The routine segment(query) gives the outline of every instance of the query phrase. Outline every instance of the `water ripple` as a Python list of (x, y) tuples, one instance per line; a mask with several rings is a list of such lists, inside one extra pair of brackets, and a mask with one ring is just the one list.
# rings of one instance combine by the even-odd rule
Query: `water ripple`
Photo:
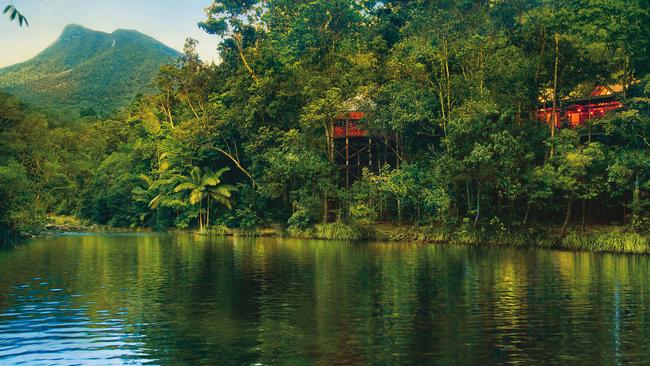
[(639, 364), (650, 358), (650, 344), (642, 342), (650, 325), (650, 258), (491, 248), (381, 244), (358, 244), (276, 239), (244, 240), (213, 240), (182, 235), (79, 235), (36, 240), (20, 250), (0, 252), (0, 364), (38, 365), (211, 364), (313, 364), (352, 365), (369, 364), (444, 365), (505, 364)]

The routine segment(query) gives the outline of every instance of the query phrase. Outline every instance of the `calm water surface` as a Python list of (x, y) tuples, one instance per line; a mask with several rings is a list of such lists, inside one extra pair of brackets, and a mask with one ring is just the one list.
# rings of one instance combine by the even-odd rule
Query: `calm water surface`
[(650, 362), (650, 257), (473, 247), (390, 244), (359, 244), (279, 239), (208, 239), (184, 235), (74, 235), (34, 240), (26, 245), (0, 251), (0, 364), (99, 364), (274, 365), (437, 364), (444, 365), (528, 364), (608, 365)]

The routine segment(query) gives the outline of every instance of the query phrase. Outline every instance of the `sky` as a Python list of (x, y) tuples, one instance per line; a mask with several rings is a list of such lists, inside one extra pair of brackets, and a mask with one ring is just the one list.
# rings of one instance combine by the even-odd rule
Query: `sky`
[[(0, 68), (27, 60), (37, 54), (55, 41), (66, 25), (73, 23), (92, 29), (110, 33), (116, 29), (134, 29), (155, 38), (170, 47), (182, 51), (185, 39), (191, 36), (199, 41), (198, 53), (203, 60), (209, 62), (218, 60), (217, 48), (219, 41), (217, 37), (209, 35), (198, 28), (197, 23), (205, 18), (204, 9), (211, 4), (212, 0), (13, 0), (15, 7), (28, 19), (29, 27), (19, 27), (18, 22), (9, 22), (8, 16), (0, 14)], [(3, 10), (10, 0), (0, 0), (0, 6)]]

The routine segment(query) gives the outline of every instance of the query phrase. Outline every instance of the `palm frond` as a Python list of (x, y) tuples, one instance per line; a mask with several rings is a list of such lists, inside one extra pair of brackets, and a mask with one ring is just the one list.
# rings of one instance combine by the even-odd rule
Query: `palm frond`
[(232, 206), (230, 201), (228, 198), (218, 195), (216, 196), (212, 196), (213, 199), (219, 203), (225, 206), (229, 209), (232, 209)]
[(194, 205), (200, 202), (204, 199), (205, 196), (203, 192), (197, 189), (196, 189), (192, 191), (190, 195), (190, 203)]
[(190, 174), (191, 180), (196, 183), (197, 183), (198, 186), (202, 180), (200, 167), (195, 167), (191, 170)]
[(202, 180), (202, 184), (205, 186), (214, 186), (218, 185), (220, 181), (219, 180), (214, 178), (215, 177), (207, 176)]
[(162, 195), (158, 195), (152, 199), (149, 204), (149, 207), (154, 210), (157, 209), (162, 199)]
[(186, 201), (181, 200), (177, 199), (168, 199), (164, 200), (161, 200), (161, 203), (160, 203), (162, 207), (175, 208), (180, 208), (185, 207), (188, 205)]
[(132, 190), (132, 194), (135, 201), (140, 202), (145, 201), (147, 198), (147, 191), (139, 187), (137, 187)]
[(152, 178), (145, 174), (140, 174), (139, 177), (147, 186), (148, 187), (149, 187), (153, 186), (154, 182)]
[(234, 187), (226, 185), (222, 185), (217, 187), (211, 192), (215, 195), (218, 195), (222, 196), (226, 198), (230, 198), (232, 196), (232, 192), (234, 189)]
[(174, 193), (178, 193), (182, 191), (190, 190), (194, 190), (196, 189), (196, 185), (192, 182), (184, 182), (175, 187), (174, 192)]
[(229, 167), (225, 167), (221, 169), (213, 174), (212, 176), (218, 179), (226, 172), (231, 170), (230, 169)]

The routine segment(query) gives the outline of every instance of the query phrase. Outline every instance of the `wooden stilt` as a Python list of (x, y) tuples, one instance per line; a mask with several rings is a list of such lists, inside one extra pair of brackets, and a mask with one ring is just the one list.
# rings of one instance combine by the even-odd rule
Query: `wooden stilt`
[(347, 118), (345, 124), (345, 140), (346, 148), (345, 146), (346, 152), (346, 167), (345, 165), (346, 173), (346, 189), (349, 189), (350, 185), (350, 173), (349, 168), (350, 170), (349, 161), (349, 118)]
[(372, 171), (373, 164), (372, 160), (373, 156), (372, 155), (372, 139), (370, 136), (369, 141), (368, 147), (369, 155), (369, 160), (368, 158), (369, 163), (370, 171)]

